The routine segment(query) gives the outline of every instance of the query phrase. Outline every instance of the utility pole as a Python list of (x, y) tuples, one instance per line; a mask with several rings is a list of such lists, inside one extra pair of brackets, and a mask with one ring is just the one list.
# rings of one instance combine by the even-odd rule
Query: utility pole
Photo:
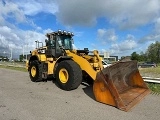
[(159, 58), (158, 62), (160, 62), (160, 49), (159, 47), (158, 54)]
[(12, 47), (11, 50), (11, 54), (10, 59), (12, 62)]
[(23, 63), (24, 61), (24, 46), (22, 46), (23, 52)]
[(28, 44), (27, 42), (26, 54), (26, 61), (27, 59), (27, 54), (28, 48)]
[(27, 58), (28, 48), (28, 44), (29, 34), (27, 30), (26, 42), (26, 52), (25, 50), (26, 54), (26, 60), (27, 62)]

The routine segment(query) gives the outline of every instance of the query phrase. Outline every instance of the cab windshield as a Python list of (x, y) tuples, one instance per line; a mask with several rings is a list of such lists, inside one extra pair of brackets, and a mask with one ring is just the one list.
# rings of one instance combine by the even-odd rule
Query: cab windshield
[(64, 35), (60, 35), (62, 36), (59, 36), (58, 42), (60, 46), (61, 46), (65, 49), (72, 50), (72, 37), (70, 36)]

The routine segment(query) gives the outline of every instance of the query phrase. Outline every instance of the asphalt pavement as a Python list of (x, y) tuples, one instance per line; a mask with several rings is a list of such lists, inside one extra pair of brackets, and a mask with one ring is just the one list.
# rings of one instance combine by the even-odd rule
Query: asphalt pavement
[(155, 95), (151, 94), (147, 96), (129, 112), (125, 112), (118, 109), (114, 107), (100, 103), (94, 100), (94, 96), (92, 92), (92, 87), (87, 86), (83, 84), (78, 89), (71, 91), (64, 91), (59, 88), (55, 83), (50, 80), (46, 82), (36, 82), (38, 83), (31, 82), (29, 76), (27, 72), (23, 72), (12, 70), (0, 68), (0, 120), (160, 120), (160, 95)]

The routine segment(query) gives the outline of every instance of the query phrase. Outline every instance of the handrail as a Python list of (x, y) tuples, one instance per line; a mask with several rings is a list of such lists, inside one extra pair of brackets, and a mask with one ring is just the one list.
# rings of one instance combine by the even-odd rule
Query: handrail
[(160, 78), (156, 78), (148, 77), (142, 77), (145, 82), (156, 83), (160, 83)]

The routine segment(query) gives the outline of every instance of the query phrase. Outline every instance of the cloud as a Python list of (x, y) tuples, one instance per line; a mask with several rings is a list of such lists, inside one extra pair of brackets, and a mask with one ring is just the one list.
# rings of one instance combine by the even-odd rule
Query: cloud
[[(32, 19), (31, 19), (26, 16), (32, 16), (41, 12), (51, 13), (54, 14), (57, 10), (57, 6), (53, 0), (49, 0), (45, 1), (41, 0), (30, 0), (32, 1), (24, 0), (25, 1), (14, 0), (14, 2), (11, 0), (12, 1), (6, 0), (2, 0), (4, 1), (0, 1), (0, 9), (1, 7), (0, 14), (0, 54), (1, 54), (5, 51), (9, 55), (12, 48), (13, 56), (14, 57), (18, 57), (19, 54), (22, 54), (24, 48), (25, 53), (29, 53), (29, 50), (33, 50), (36, 47), (35, 42), (37, 40), (44, 42), (44, 41), (46, 38), (45, 36), (46, 32), (52, 31), (50, 28), (42, 30), (42, 28), (34, 23)], [(31, 26), (29, 27), (34, 29), (32, 30), (23, 30), (19, 28), (19, 23), (26, 24), (24, 25)], [(41, 34), (40, 32), (41, 30)]]
[(154, 23), (154, 26), (151, 32), (150, 32), (141, 38), (141, 39), (137, 42), (141, 44), (148, 43), (158, 41), (160, 41), (160, 17), (156, 19)]
[(10, 28), (6, 26), (2, 26), (1, 28), (0, 26), (0, 34), (5, 36), (5, 37), (8, 41), (17, 40), (15, 42), (20, 40), (20, 38), (18, 37), (16, 33), (14, 33), (14, 31)]
[(58, 9), (58, 8), (55, 2), (52, 0), (42, 1), (44, 0), (25, 0), (21, 1), (17, 0), (11, 1), (13, 0), (4, 0), (0, 1), (0, 9), (1, 7), (0, 14), (0, 26), (5, 26), (3, 25), (15, 27), (16, 26), (20, 23), (24, 24), (23, 25), (31, 27), (39, 31), (43, 29), (41, 27), (36, 25), (36, 23), (34, 23), (30, 16), (33, 16), (39, 13), (49, 13), (54, 14)]
[(156, 34), (155, 33), (152, 33), (148, 34), (138, 41), (138, 43), (139, 43), (143, 44), (147, 42), (151, 42), (160, 41), (160, 33)]
[[(22, 1), (14, 0), (14, 2), (11, 0), (12, 1), (6, 0), (2, 0), (4, 1), (0, 1), (0, 9), (1, 7), (0, 14), (0, 51), (1, 55), (5, 50), (6, 53), (10, 53), (11, 48), (13, 52), (13, 57), (18, 57), (19, 54), (22, 54), (22, 48), (26, 49), (25, 50), (25, 52), (29, 53), (29, 50), (31, 50), (35, 49), (35, 40), (38, 40), (44, 42), (44, 41), (46, 37), (45, 36), (46, 32), (51, 31), (51, 29), (44, 30), (43, 31), (41, 27), (36, 25), (33, 21), (33, 20), (25, 16), (30, 15), (38, 14), (40, 12), (44, 12), (53, 13), (56, 11), (53, 11), (55, 5), (52, 0), (45, 1), (45, 3), (41, 0), (35, 1), (37, 0), (27, 1), (29, 0)], [(19, 28), (19, 23), (22, 23), (29, 26), (33, 28), (35, 30), (23, 30)], [(44, 7), (42, 8), (37, 8), (38, 4), (39, 4)], [(30, 2), (32, 4), (31, 7), (28, 6), (29, 5)], [(36, 10), (32, 9), (33, 5), (34, 6)], [(44, 8), (45, 6), (46, 8), (45, 10)], [(41, 33), (39, 32), (37, 31), (41, 31)], [(27, 10), (27, 5), (28, 7), (28, 9)], [(28, 13), (25, 12), (29, 11), (28, 12)], [(23, 7), (24, 4), (24, 9)]]
[(110, 51), (110, 53), (115, 55), (116, 54), (121, 54), (125, 55), (126, 53), (126, 55), (131, 53), (129, 53), (131, 49), (132, 50), (135, 50), (133, 49), (137, 48), (138, 45), (136, 41), (134, 36), (129, 34), (126, 36), (126, 40), (123, 41), (119, 43), (115, 43), (111, 45), (111, 47), (109, 51)]
[(19, 22), (25, 21), (26, 19), (25, 15), (29, 16), (33, 16), (37, 14), (42, 12), (46, 13), (50, 13), (54, 15), (56, 15), (58, 23), (59, 21), (63, 24), (67, 26), (72, 26), (76, 25), (81, 26), (89, 26), (94, 25), (97, 23), (97, 19), (101, 17), (105, 17), (111, 24), (115, 24), (120, 27), (118, 28), (126, 29), (130, 29), (135, 28), (139, 26), (142, 26), (151, 22), (155, 22), (158, 19), (160, 10), (160, 1), (158, 0), (143, 0), (139, 1), (131, 0), (130, 1), (126, 0), (114, 0), (116, 1), (109, 0), (103, 1), (105, 0), (98, 0), (100, 1), (94, 0), (91, 1), (87, 0), (71, 0), (67, 1), (63, 0), (27, 0), (20, 1), (18, 0), (14, 0), (14, 4), (13, 2), (5, 2), (5, 5), (2, 1), (0, 4), (1, 9), (2, 8), (0, 12), (0, 20), (4, 21), (4, 20), (2, 16), (3, 13), (6, 17), (10, 14), (9, 13), (15, 16), (16, 20), (19, 20)]
[(44, 0), (46, 1), (42, 0), (25, 0), (19, 1), (21, 0), (15, 0), (14, 2), (22, 9), (25, 15), (33, 16), (41, 12), (49, 13), (56, 14), (54, 13), (58, 11), (58, 7), (57, 7), (58, 5), (56, 4), (56, 0)]
[(156, 19), (155, 24), (155, 32), (156, 32), (160, 33), (160, 17)]
[(45, 30), (43, 30), (43, 32), (44, 34), (53, 32), (53, 30), (49, 28)]
[(89, 26), (94, 25), (97, 23), (97, 19), (101, 17), (105, 17), (111, 24), (115, 24), (120, 27), (118, 28), (126, 29), (130, 29), (135, 28), (139, 26), (142, 26), (149, 23), (154, 22), (159, 18), (160, 6), (160, 1), (158, 0), (143, 0), (139, 1), (131, 0), (130, 1), (126, 0), (114, 0), (116, 1), (109, 0), (103, 1), (105, 0), (98, 0), (100, 1), (94, 0), (91, 1), (87, 0), (71, 0), (67, 1), (63, 0), (26, 0), (21, 1), (17, 0), (14, 0), (14, 2), (10, 2), (13, 0), (9, 1), (5, 1), (5, 5), (4, 2), (0, 2), (0, 9), (1, 7), (0, 16), (0, 20), (4, 22), (4, 18), (1, 16), (9, 17), (13, 16), (15, 17), (17, 21), (22, 22), (26, 20), (26, 16), (25, 15), (29, 16), (33, 16), (39, 13), (50, 13), (54, 15), (56, 15), (58, 23), (60, 21), (62, 24), (70, 26), (78, 25), (79, 26)]
[(160, 1), (158, 0), (143, 0), (139, 1), (131, 0), (105, 0), (107, 1), (101, 0), (91, 0), (93, 1), (87, 0), (71, 0), (67, 1), (63, 0), (58, 0), (57, 2), (59, 6), (59, 9), (56, 15), (58, 19), (62, 23), (66, 25), (82, 25), (86, 26), (90, 25), (94, 25), (99, 17), (104, 17), (112, 23), (115, 24), (121, 28), (126, 29), (135, 28), (135, 27), (144, 25), (150, 22), (153, 22), (159, 16), (160, 6)]
[[(113, 14), (110, 21), (114, 23), (119, 24), (120, 28), (126, 29), (130, 28), (134, 28), (140, 26), (142, 26), (148, 23), (153, 22), (154, 22), (155, 18), (156, 20), (158, 15), (159, 17), (160, 5), (160, 1), (158, 0), (152, 0), (154, 1), (147, 0), (143, 0), (139, 1), (131, 0), (127, 2), (126, 0), (122, 0), (120, 7), (116, 7), (118, 15), (117, 13), (115, 17), (114, 14)], [(116, 0), (115, 3), (116, 5)]]
[(72, 44), (73, 49), (78, 49), (75, 44)]
[[(22, 46), (26, 46), (27, 42), (30, 50), (34, 49), (35, 45), (34, 41), (37, 40), (44, 41), (46, 32), (52, 32), (51, 27), (45, 30), (36, 24), (32, 18), (36, 15), (40, 13), (48, 13), (56, 16), (57, 22), (60, 22), (63, 28), (63, 25), (70, 30), (72, 28), (75, 33), (75, 37), (83, 37), (83, 32), (75, 32), (78, 30), (73, 27), (76, 26), (95, 26), (99, 18), (106, 18), (106, 23), (113, 27), (117, 28), (117, 25), (121, 29), (127, 29), (138, 28), (145, 25), (154, 25), (152, 33), (149, 33), (140, 40), (139, 43), (142, 42), (160, 40), (160, 0), (143, 0), (139, 1), (131, 0), (114, 0), (116, 1), (110, 0), (98, 0), (100, 1), (95, 0), (89, 1), (91, 0), (45, 0), (47, 1), (41, 0), (25, 0), (21, 1), (17, 0), (2, 0), (0, 3), (0, 9), (1, 7), (0, 14), (0, 49), (8, 49), (8, 45), (14, 49), (20, 49), (16, 52), (21, 52)], [(97, 29), (97, 38), (102, 44), (106, 45), (107, 43), (112, 44), (110, 51), (112, 51), (115, 53), (119, 52), (120, 53), (132, 50), (138, 46), (136, 42), (136, 38), (132, 35), (127, 35), (123, 41), (119, 42), (117, 41), (120, 39), (114, 29)], [(23, 23), (28, 27), (36, 31), (30, 30), (22, 30), (18, 27)], [(90, 46), (96, 47), (94, 42)]]
[[(60, 0), (58, 1), (57, 1), (59, 6), (59, 10), (56, 15), (59, 21), (60, 20), (63, 24), (68, 25), (83, 25), (88, 26), (93, 24), (96, 23), (96, 18), (98, 10), (97, 12), (94, 10), (97, 8), (94, 4), (92, 3), (95, 3), (95, 0), (90, 1), (84, 0), (79, 1), (77, 0), (72, 0), (66, 1)], [(95, 7), (96, 7), (95, 9), (94, 8)]]
[(26, 18), (22, 10), (18, 8), (20, 7), (16, 4), (12, 2), (7, 1), (5, 2), (1, 1), (0, 4), (0, 9), (1, 7), (0, 14), (0, 19), (2, 23), (1, 24), (5, 22), (5, 19), (10, 18), (14, 19), (16, 22), (25, 22)]
[(137, 47), (137, 43), (133, 40), (126, 40), (121, 43), (119, 44), (112, 44), (112, 49), (118, 50), (121, 51), (132, 50)]
[(25, 53), (29, 53), (29, 50), (31, 50), (35, 49), (36, 46), (35, 41), (38, 40), (44, 42), (45, 38), (46, 38), (45, 35), (46, 34), (42, 34), (46, 31), (45, 29), (43, 33), (41, 33), (34, 31), (30, 30), (26, 31), (16, 28), (10, 28), (6, 26), (2, 26), (1, 28), (0, 26), (0, 53), (4, 52), (5, 50), (8, 54), (8, 51), (9, 53), (11, 48), (13, 52), (13, 58), (14, 56), (18, 57), (18, 55), (23, 53), (22, 49), (24, 46), (25, 52)]
[(115, 30), (113, 29), (98, 29), (97, 32), (97, 39), (104, 45), (105, 45), (109, 42), (115, 42), (118, 38), (119, 37), (115, 34)]
[[(8, 46), (8, 41), (6, 41), (4, 36), (0, 35), (0, 48), (3, 49), (7, 48)], [(1, 50), (1, 52), (2, 52), (2, 51)]]

